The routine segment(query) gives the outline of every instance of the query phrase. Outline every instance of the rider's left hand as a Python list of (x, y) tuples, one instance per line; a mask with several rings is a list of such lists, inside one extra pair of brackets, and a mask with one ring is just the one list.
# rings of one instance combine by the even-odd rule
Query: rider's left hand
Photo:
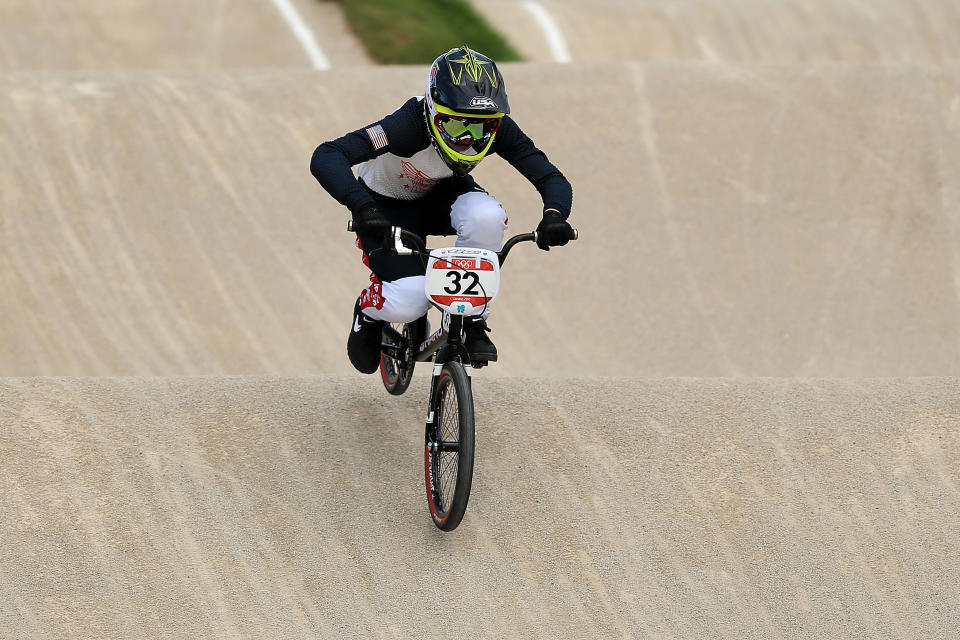
[(560, 213), (551, 209), (544, 212), (543, 217), (537, 228), (537, 243), (538, 247), (549, 252), (549, 247), (566, 245), (573, 236), (573, 230), (571, 226), (563, 217)]

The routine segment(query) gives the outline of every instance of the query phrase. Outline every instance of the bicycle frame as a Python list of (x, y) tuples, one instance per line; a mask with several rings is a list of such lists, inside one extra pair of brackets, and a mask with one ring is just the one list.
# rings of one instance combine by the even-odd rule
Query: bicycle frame
[[(462, 336), (463, 322), (463, 316), (451, 315), (449, 328), (441, 328), (416, 346), (414, 359), (417, 363), (433, 360), (436, 353), (436, 361), (442, 364), (453, 359), (453, 357), (444, 357), (447, 352), (446, 347), (451, 347), (450, 353), (458, 353), (463, 352)], [(384, 343), (382, 349), (389, 356), (401, 362), (405, 361), (404, 355), (395, 344)], [(406, 340), (400, 333), (387, 324), (383, 330), (395, 343), (402, 343)], [(465, 365), (470, 363), (462, 359), (460, 359)], [(406, 345), (408, 349), (414, 345)]]
[[(424, 362), (432, 360), (441, 365), (455, 359), (459, 360), (465, 367), (472, 368), (470, 359), (462, 344), (464, 316), (449, 314), (449, 328), (442, 327), (417, 345), (414, 357), (415, 362)], [(411, 249), (402, 243), (406, 240), (417, 247), (424, 247), (419, 237), (398, 227), (393, 227), (394, 251), (401, 255), (410, 255), (416, 253), (422, 255), (429, 255), (429, 249)], [(497, 254), (500, 265), (503, 265), (511, 249), (518, 243), (529, 241), (536, 242), (537, 234), (533, 232), (513, 236), (505, 242), (502, 249)], [(405, 360), (396, 346), (384, 343), (383, 348), (384, 352), (401, 362)], [(385, 331), (389, 337), (397, 343), (403, 343), (404, 339), (397, 331), (388, 326)]]
[[(418, 362), (434, 361), (428, 401), (428, 413), (426, 423), (428, 428), (433, 425), (434, 417), (432, 408), (437, 386), (437, 380), (445, 364), (452, 361), (457, 361), (463, 366), (468, 378), (472, 383), (472, 374), (473, 364), (463, 344), (463, 335), (464, 316), (453, 314), (443, 316), (449, 323), (447, 327), (443, 326), (416, 346), (413, 361)], [(429, 255), (429, 251), (424, 247), (419, 237), (398, 227), (393, 227), (394, 246), (393, 250), (402, 255), (417, 253), (421, 255)], [(395, 345), (404, 345), (406, 339), (388, 324), (384, 331), (394, 344), (383, 343), (382, 350), (399, 364), (406, 362), (406, 352), (414, 346), (409, 344), (402, 348)], [(511, 249), (518, 243), (528, 241), (536, 242), (536, 232), (515, 235), (507, 240), (497, 256), (501, 267), (505, 261)], [(458, 451), (456, 443), (436, 442), (435, 446), (437, 451)], [(402, 243), (406, 240), (420, 249), (411, 249)]]

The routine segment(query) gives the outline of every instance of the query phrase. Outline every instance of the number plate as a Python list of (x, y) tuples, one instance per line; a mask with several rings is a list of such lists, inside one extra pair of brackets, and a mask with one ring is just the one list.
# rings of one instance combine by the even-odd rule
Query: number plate
[(499, 259), (495, 252), (483, 249), (459, 247), (432, 249), (426, 272), (426, 293), (431, 302), (440, 308), (456, 315), (478, 315), (482, 313), (486, 304), (492, 301), (497, 294), (499, 286)]

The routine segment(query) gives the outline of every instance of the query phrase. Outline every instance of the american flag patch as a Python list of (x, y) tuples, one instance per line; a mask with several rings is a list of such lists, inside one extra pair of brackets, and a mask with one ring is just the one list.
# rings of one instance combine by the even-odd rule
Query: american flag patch
[(388, 146), (388, 139), (381, 125), (375, 125), (375, 126), (365, 129), (372, 143), (374, 150), (378, 150)]

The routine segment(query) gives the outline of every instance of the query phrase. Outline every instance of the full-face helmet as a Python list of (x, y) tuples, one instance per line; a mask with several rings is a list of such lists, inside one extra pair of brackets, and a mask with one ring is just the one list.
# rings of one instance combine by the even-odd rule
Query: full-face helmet
[(493, 60), (464, 46), (453, 49), (437, 58), (430, 67), (427, 78), (425, 101), (425, 114), (431, 139), (440, 156), (456, 175), (465, 175), (475, 167), (490, 149), (504, 115), (510, 112), (503, 79)]

